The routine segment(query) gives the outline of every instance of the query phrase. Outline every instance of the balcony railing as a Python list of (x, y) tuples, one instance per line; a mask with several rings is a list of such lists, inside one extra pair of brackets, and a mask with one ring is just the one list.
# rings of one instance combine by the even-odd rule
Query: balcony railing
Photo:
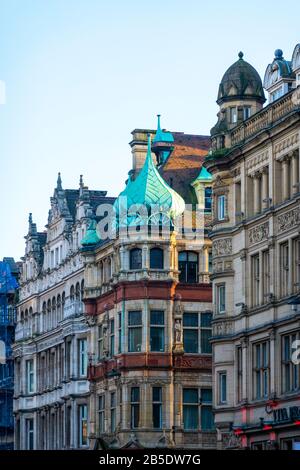
[(75, 300), (75, 301), (66, 302), (66, 303), (64, 306), (64, 318), (67, 318), (72, 316), (76, 316), (82, 314), (84, 311), (84, 306), (83, 302), (79, 300)]
[(261, 111), (255, 114), (240, 125), (233, 129), (230, 134), (231, 142), (231, 148), (241, 143), (245, 140), (256, 134), (260, 131), (269, 127), (278, 120), (287, 115), (292, 111), (300, 108), (300, 93), (299, 89), (291, 91), (275, 102), (270, 104)]

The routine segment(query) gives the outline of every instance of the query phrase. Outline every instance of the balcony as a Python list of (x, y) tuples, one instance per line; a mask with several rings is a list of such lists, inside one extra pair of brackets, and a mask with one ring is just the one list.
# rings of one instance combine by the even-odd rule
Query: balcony
[(238, 145), (255, 135), (259, 132), (272, 126), (276, 122), (293, 111), (299, 110), (300, 98), (299, 100), (300, 91), (297, 89), (289, 92), (275, 102), (270, 104), (265, 108), (248, 119), (240, 125), (233, 129), (230, 134), (231, 147)]
[(84, 303), (81, 301), (80, 300), (70, 301), (67, 300), (65, 305), (64, 306), (63, 315), (64, 319), (71, 317), (76, 316), (83, 314), (84, 310)]

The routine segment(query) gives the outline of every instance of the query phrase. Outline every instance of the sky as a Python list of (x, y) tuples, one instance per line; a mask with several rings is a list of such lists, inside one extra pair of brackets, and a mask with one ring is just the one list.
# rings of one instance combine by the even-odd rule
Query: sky
[(169, 130), (197, 134), (207, 134), (216, 121), (217, 105), (215, 101), (219, 83), (226, 69), (235, 61), (240, 50), (244, 52), (244, 58), (256, 68), (262, 77), (277, 48), (283, 49), (285, 58), (290, 59), (295, 45), (300, 42), (299, 22), (300, 12), (300, 1), (290, 0), (287, 7), (279, 7), (271, 0), (244, 2), (240, 1), (156, 0), (0, 0), (0, 132), (0, 260), (4, 256), (12, 256), (17, 260), (24, 254), (28, 215), (31, 211), (40, 231), (44, 230), (57, 175), (60, 170), (64, 188), (78, 188), (80, 174), (84, 175), (84, 183), (91, 189), (107, 190), (109, 195), (116, 196), (123, 188), (131, 163), (130, 139), (133, 128), (156, 128), (156, 114), (162, 114), (162, 126)]

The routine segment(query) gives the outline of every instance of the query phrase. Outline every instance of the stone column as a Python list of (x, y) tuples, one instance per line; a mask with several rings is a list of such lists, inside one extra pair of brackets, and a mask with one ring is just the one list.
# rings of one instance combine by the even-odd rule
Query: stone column
[(71, 448), (76, 449), (78, 440), (77, 439), (77, 406), (76, 402), (74, 398), (72, 398), (71, 403), (72, 403), (71, 418)]
[(149, 267), (149, 253), (148, 246), (149, 245), (145, 244), (142, 249), (142, 268), (144, 269), (148, 269)]
[(263, 209), (267, 209), (269, 206), (269, 176), (268, 169), (266, 166), (263, 170), (262, 175), (262, 207)]
[(293, 152), (291, 158), (291, 174), (292, 194), (295, 194), (300, 191), (299, 190), (298, 184), (299, 182), (298, 178), (299, 178), (298, 160), (299, 160), (297, 152)]
[(290, 192), (289, 181), (289, 162), (288, 158), (284, 158), (282, 162), (282, 188), (283, 200), (285, 200), (289, 199)]
[(253, 178), (253, 188), (254, 206), (253, 204), (254, 210), (254, 214), (258, 214), (260, 211), (260, 180), (257, 174), (255, 174)]

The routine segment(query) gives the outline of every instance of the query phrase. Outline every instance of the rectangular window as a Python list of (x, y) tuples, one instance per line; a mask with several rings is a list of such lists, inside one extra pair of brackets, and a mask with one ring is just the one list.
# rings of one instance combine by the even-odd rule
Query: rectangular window
[(216, 297), (217, 313), (220, 314), (225, 313), (226, 309), (226, 289), (225, 284), (221, 284), (216, 286)]
[(78, 416), (79, 424), (78, 428), (79, 432), (79, 447), (82, 447), (87, 445), (87, 406), (88, 405), (84, 404), (78, 406)]
[(128, 352), (140, 352), (142, 347), (142, 311), (129, 311), (128, 314)]
[(103, 357), (103, 326), (101, 325), (99, 325), (98, 330), (98, 360), (101, 360)]
[(289, 246), (288, 242), (287, 242), (280, 244), (280, 280), (281, 292), (281, 296), (287, 296), (289, 291), (289, 268), (290, 270), (289, 263)]
[(153, 427), (156, 429), (161, 429), (162, 427), (162, 388), (160, 387), (153, 387), (152, 390), (152, 409)]
[(184, 430), (197, 430), (199, 427), (199, 392), (197, 388), (183, 388), (183, 424)]
[(260, 399), (268, 397), (269, 391), (269, 342), (264, 342), (253, 345), (253, 373), (254, 395), (254, 399)]
[(214, 428), (214, 423), (212, 407), (212, 390), (210, 389), (201, 389), (201, 427), (202, 431), (212, 431)]
[(113, 357), (115, 353), (115, 323), (113, 318), (111, 321), (110, 319), (110, 356)]
[(293, 292), (295, 293), (299, 292), (300, 288), (300, 238), (298, 238), (293, 240)]
[(114, 433), (116, 429), (116, 392), (111, 392), (110, 397), (110, 421), (111, 433)]
[(205, 212), (211, 212), (212, 202), (212, 188), (210, 187), (205, 187), (204, 192), (205, 201), (204, 202), (204, 208)]
[(185, 312), (183, 316), (183, 339), (184, 351), (187, 353), (199, 353), (199, 313), (187, 313)]
[(140, 388), (138, 387), (132, 387), (131, 390), (131, 429), (134, 429), (139, 427), (140, 409)]
[(201, 347), (201, 351), (199, 351), (203, 354), (211, 354), (212, 350), (212, 347), (210, 341), (212, 334), (212, 328), (211, 324), (212, 320), (212, 313), (210, 312), (201, 312), (200, 317), (200, 331)]
[(270, 294), (270, 259), (269, 250), (265, 250), (262, 254), (263, 268), (263, 301), (264, 303), (268, 302)]
[(233, 124), (237, 123), (237, 108), (235, 107), (231, 107), (230, 110), (230, 122)]
[(26, 419), (26, 449), (29, 450), (34, 450), (34, 420), (30, 418), (31, 419)]
[(34, 391), (34, 363), (32, 359), (26, 361), (26, 387), (27, 393), (33, 393)]
[(87, 349), (87, 338), (83, 338), (78, 340), (78, 344), (79, 364), (79, 376), (84, 377), (87, 375)]
[(221, 221), (225, 219), (226, 215), (226, 199), (225, 195), (221, 195), (217, 197), (217, 217), (219, 221)]
[(243, 347), (239, 346), (237, 348), (237, 374), (238, 394), (238, 402), (241, 402), (243, 397), (242, 396), (243, 375), (243, 371), (242, 354), (242, 348)]
[(226, 404), (227, 402), (227, 373), (225, 372), (221, 372), (218, 376), (218, 384), (219, 400), (219, 404)]
[(291, 334), (285, 335), (282, 338), (281, 352), (282, 364), (282, 392), (291, 392), (299, 390), (300, 386), (300, 365), (295, 363), (292, 357), (293, 353), (299, 348), (299, 344), (296, 342), (300, 340), (300, 331)]
[(255, 255), (251, 257), (252, 278), (252, 305), (257, 307), (260, 303), (260, 261), (259, 254)]
[(156, 310), (150, 311), (150, 347), (152, 352), (164, 352), (164, 330), (165, 332), (164, 324), (164, 311)]
[(118, 353), (121, 353), (122, 351), (122, 313), (120, 312), (118, 312)]
[(248, 119), (251, 115), (251, 106), (244, 106), (243, 111), (243, 118), (244, 120)]
[(104, 394), (99, 396), (99, 433), (101, 434), (105, 432), (105, 396)]

